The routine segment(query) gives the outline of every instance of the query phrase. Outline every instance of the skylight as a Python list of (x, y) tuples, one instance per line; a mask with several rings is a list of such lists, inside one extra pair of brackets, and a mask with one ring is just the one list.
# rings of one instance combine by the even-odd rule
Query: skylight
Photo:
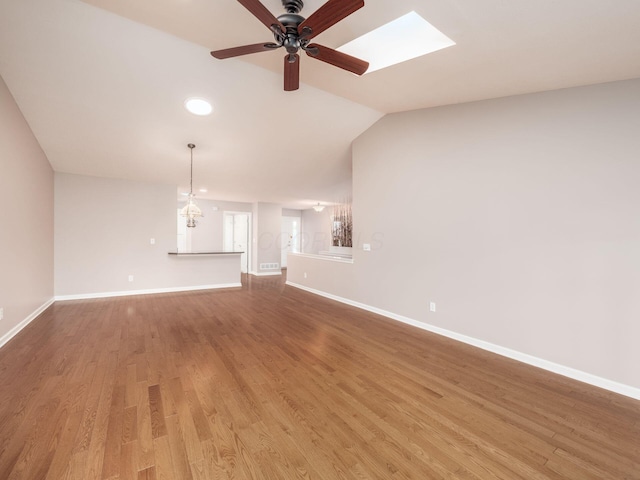
[(203, 116), (209, 115), (212, 111), (212, 105), (206, 100), (202, 98), (197, 98), (193, 97), (195, 98), (190, 98), (185, 101), (185, 108), (190, 112), (196, 115)]
[(370, 65), (366, 73), (370, 73), (405, 61), (455, 45), (455, 43), (414, 11), (405, 15), (382, 26), (338, 48), (338, 51), (369, 61)]

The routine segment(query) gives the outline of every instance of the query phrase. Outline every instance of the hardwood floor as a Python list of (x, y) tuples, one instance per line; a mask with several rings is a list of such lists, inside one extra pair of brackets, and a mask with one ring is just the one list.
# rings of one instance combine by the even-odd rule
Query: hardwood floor
[(0, 479), (133, 479), (138, 480), (291, 479), (640, 479), (640, 402), (539, 370), (402, 324), (289, 287), (279, 278), (251, 279), (240, 289), (57, 302), (0, 351)]

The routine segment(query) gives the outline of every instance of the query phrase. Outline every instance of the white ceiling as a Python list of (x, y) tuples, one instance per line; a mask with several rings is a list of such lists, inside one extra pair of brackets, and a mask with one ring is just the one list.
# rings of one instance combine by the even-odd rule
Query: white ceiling
[[(206, 187), (210, 192), (198, 196), (227, 200), (276, 202), (295, 209), (337, 200), (350, 189), (350, 142), (386, 113), (603, 82), (640, 77), (640, 0), (431, 0), (365, 0), (366, 6), (313, 40), (333, 49), (414, 9), (458, 45), (360, 78), (302, 55), (300, 91), (282, 92), (283, 50), (224, 60), (213, 59), (208, 51), (271, 40), (270, 32), (234, 0), (0, 0), (0, 72), (56, 171), (176, 184), (188, 190), (189, 142), (197, 144), (194, 154), (194, 189)], [(183, 102), (189, 96), (207, 97), (215, 106), (210, 117), (196, 117), (184, 111)], [(308, 0), (301, 14), (308, 17), (324, 0)], [(263, 0), (276, 17), (283, 12), (280, 0)]]

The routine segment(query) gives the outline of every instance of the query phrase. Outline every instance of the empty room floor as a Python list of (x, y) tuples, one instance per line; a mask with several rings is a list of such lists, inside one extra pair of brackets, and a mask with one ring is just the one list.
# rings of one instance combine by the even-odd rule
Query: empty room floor
[(276, 278), (246, 280), (243, 288), (57, 302), (0, 350), (0, 479), (135, 479), (320, 479), (640, 479), (640, 402), (528, 366), (412, 327), (290, 287)]

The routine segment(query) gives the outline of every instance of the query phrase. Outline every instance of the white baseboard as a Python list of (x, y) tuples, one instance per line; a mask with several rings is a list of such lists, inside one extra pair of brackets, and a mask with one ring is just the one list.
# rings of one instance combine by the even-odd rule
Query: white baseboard
[(280, 271), (276, 271), (278, 272), (250, 272), (251, 275), (258, 276), (275, 276), (282, 275), (282, 272)]
[(139, 295), (180, 292), (215, 289), (243, 287), (241, 283), (231, 283), (227, 284), (222, 284), (206, 285), (183, 287), (173, 287), (153, 289), (124, 291), (81, 294), (67, 295), (59, 295), (55, 297), (55, 301), (76, 300), (104, 298), (124, 296)]
[(54, 303), (55, 299), (56, 298), (52, 298), (39, 307), (27, 317), (9, 331), (5, 335), (0, 338), (0, 347), (4, 346), (4, 345), (16, 335), (32, 321)]
[(377, 314), (459, 341), (539, 368), (601, 388), (629, 397), (640, 400), (640, 388), (634, 387), (600, 377), (578, 370), (504, 347), (438, 327), (406, 317), (374, 307), (288, 281), (287, 285)]

